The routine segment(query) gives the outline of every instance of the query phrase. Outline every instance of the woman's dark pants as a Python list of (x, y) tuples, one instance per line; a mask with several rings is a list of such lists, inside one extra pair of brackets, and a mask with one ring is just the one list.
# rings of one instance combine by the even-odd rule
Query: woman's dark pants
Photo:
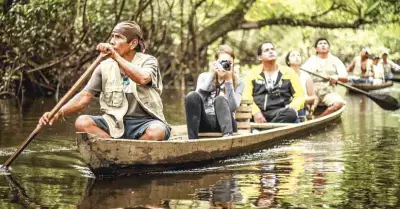
[(188, 94), (185, 99), (186, 119), (187, 123), (188, 135), (189, 139), (198, 139), (198, 132), (222, 132), (223, 135), (230, 134), (237, 130), (236, 123), (231, 112), (229, 107), (228, 102), (223, 96), (217, 96), (214, 102), (215, 115), (210, 115), (206, 114), (203, 101), (199, 93), (193, 91)]

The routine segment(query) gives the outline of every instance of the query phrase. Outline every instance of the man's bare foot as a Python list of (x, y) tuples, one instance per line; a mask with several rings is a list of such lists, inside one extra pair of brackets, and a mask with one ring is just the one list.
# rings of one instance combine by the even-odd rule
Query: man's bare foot
[(316, 118), (316, 116), (314, 115), (307, 115), (306, 118), (308, 120), (312, 120)]

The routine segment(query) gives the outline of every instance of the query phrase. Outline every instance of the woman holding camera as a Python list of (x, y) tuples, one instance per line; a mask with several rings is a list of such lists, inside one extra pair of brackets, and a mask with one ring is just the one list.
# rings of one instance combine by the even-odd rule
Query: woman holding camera
[(189, 139), (198, 139), (198, 132), (222, 132), (223, 136), (232, 136), (234, 131), (237, 129), (235, 120), (233, 114), (239, 106), (241, 101), (241, 97), (244, 87), (244, 82), (235, 75), (233, 63), (235, 56), (232, 48), (227, 45), (221, 45), (215, 56), (216, 61), (210, 63), (211, 71), (200, 74), (197, 82), (196, 91), (193, 91), (188, 94), (185, 99), (186, 119)]

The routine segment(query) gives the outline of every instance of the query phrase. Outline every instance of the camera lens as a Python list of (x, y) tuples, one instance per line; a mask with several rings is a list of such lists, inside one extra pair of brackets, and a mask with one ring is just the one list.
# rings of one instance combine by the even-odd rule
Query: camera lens
[(231, 62), (227, 60), (223, 60), (221, 61), (220, 62), (220, 63), (224, 69), (224, 70), (229, 71), (231, 70)]

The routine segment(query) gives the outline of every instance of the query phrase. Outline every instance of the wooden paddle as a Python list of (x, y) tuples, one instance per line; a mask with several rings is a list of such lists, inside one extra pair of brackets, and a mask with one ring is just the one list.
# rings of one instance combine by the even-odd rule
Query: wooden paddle
[[(357, 92), (365, 95), (371, 99), (382, 108), (386, 110), (393, 110), (391, 111), (397, 110), (400, 108), (400, 104), (399, 103), (396, 99), (389, 95), (384, 94), (372, 93), (367, 92), (349, 85), (339, 81), (337, 81), (337, 85), (338, 84), (345, 87)], [(301, 68), (300, 69), (310, 74), (324, 79), (329, 80), (327, 77), (318, 74)]]
[(394, 82), (400, 82), (400, 78), (388, 78), (390, 79), (386, 79)]
[[(79, 90), (86, 80), (92, 73), (97, 67), (103, 59), (102, 55), (99, 55), (96, 59), (89, 67), (84, 73), (72, 87), (63, 97), (51, 111), (49, 117), (49, 122), (65, 103)], [(5, 170), (7, 171), (9, 166), (19, 155), (28, 145), (40, 132), (40, 131), (45, 127), (39, 124), (37, 126), (24, 142), (21, 145), (8, 159), (0, 168)]]

